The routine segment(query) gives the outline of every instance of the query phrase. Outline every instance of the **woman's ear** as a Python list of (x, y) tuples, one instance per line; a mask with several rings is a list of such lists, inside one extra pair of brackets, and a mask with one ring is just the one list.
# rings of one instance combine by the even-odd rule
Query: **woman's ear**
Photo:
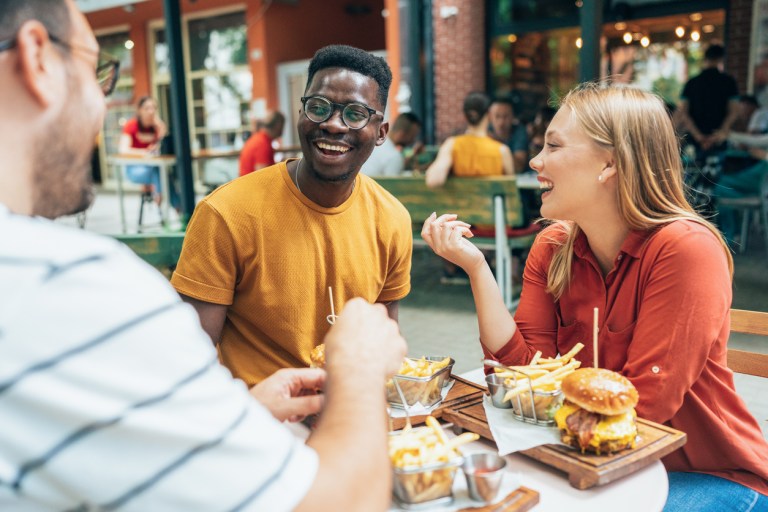
[(602, 179), (599, 181), (606, 182), (610, 179), (615, 176), (617, 172), (615, 159), (612, 153), (610, 159), (606, 162), (604, 167), (600, 175)]
[(16, 35), (16, 42), (18, 50), (19, 66), (22, 80), (30, 94), (43, 108), (48, 107), (58, 93), (56, 79), (52, 73), (54, 66), (54, 55), (52, 51), (52, 42), (45, 27), (39, 21), (31, 20), (22, 24)]

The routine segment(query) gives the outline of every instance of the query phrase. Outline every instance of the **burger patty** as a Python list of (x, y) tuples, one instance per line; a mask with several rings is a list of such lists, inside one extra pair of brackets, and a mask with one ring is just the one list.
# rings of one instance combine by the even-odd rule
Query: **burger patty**
[(578, 438), (579, 444), (582, 448), (586, 448), (594, 436), (597, 424), (600, 420), (600, 415), (595, 413), (590, 412), (583, 409), (580, 409), (575, 412), (566, 418), (566, 424), (571, 433), (575, 434)]

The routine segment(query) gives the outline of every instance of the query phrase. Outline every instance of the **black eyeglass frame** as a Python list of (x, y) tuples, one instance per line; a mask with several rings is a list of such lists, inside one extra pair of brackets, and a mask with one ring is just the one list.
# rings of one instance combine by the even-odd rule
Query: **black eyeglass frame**
[[(75, 51), (77, 50), (97, 55), (97, 60), (103, 62), (97, 65), (95, 73), (100, 86), (105, 97), (108, 97), (114, 90), (119, 77), (120, 63), (119, 59), (110, 54), (101, 50), (95, 51), (95, 50), (70, 44), (54, 35), (49, 33), (48, 36), (53, 43), (63, 47), (70, 51)], [(0, 52), (14, 48), (17, 44), (17, 39), (15, 35), (11, 38), (0, 41)], [(99, 80), (99, 76), (108, 70), (111, 72), (105, 76), (110, 77), (110, 81), (103, 83)]]
[[(373, 115), (379, 115), (384, 116), (384, 113), (374, 109), (365, 104), (358, 102), (352, 102), (344, 104), (336, 103), (321, 95), (315, 95), (307, 97), (305, 96), (300, 98), (303, 108), (304, 115), (311, 121), (318, 124), (328, 121), (334, 114), (336, 110), (340, 110), (341, 114), (341, 119), (345, 126), (353, 130), (359, 130), (365, 128), (369, 123)], [(326, 102), (332, 107), (327, 117), (319, 121), (316, 121), (310, 118), (306, 110), (306, 102), (312, 99), (319, 99)], [(368, 113), (368, 117), (363, 125), (359, 127), (353, 127), (349, 125), (344, 117), (344, 111), (350, 106), (358, 106), (364, 108)]]

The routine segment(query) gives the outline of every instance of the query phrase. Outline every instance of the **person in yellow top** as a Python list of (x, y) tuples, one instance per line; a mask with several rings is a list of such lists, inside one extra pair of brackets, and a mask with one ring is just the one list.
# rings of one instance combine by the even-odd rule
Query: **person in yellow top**
[(450, 173), (456, 176), (477, 176), (510, 175), (514, 174), (514, 167), (512, 155), (507, 146), (491, 138), (488, 133), (488, 112), (491, 102), (490, 98), (482, 92), (470, 92), (464, 100), (463, 110), (469, 126), (464, 134), (446, 139), (442, 145), (435, 160), (426, 171), (426, 183), (429, 188), (436, 188), (442, 186)]
[(318, 51), (310, 63), (298, 130), (304, 158), (280, 163), (239, 178), (217, 189), (198, 205), (189, 223), (180, 259), (171, 281), (184, 300), (195, 306), (206, 332), (217, 346), (221, 362), (249, 386), (259, 382), (280, 368), (309, 366), (311, 350), (322, 341), (330, 327), (331, 289), (335, 313), (354, 297), (386, 304), (391, 318), (397, 319), (398, 303), (410, 290), (412, 238), (411, 219), (406, 209), (371, 178), (357, 173), (375, 147), (385, 142), (389, 125), (382, 119), (392, 75), (385, 61), (359, 49), (334, 44)]

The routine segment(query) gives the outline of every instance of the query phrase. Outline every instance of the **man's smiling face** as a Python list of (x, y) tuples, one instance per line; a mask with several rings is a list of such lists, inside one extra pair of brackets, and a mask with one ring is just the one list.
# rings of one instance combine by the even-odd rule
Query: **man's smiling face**
[[(349, 129), (342, 120), (340, 109), (335, 109), (329, 119), (321, 123), (316, 123), (307, 118), (303, 111), (298, 124), (298, 132), (304, 159), (314, 176), (320, 180), (335, 182), (348, 180), (354, 177), (376, 146), (384, 143), (388, 129), (388, 123), (384, 123), (382, 117), (377, 114), (372, 115), (367, 125), (359, 130)], [(383, 111), (383, 107), (378, 100), (379, 87), (376, 81), (372, 78), (348, 69), (335, 67), (319, 70), (314, 76), (305, 93), (306, 97), (321, 96), (337, 104), (361, 103), (379, 111)]]

